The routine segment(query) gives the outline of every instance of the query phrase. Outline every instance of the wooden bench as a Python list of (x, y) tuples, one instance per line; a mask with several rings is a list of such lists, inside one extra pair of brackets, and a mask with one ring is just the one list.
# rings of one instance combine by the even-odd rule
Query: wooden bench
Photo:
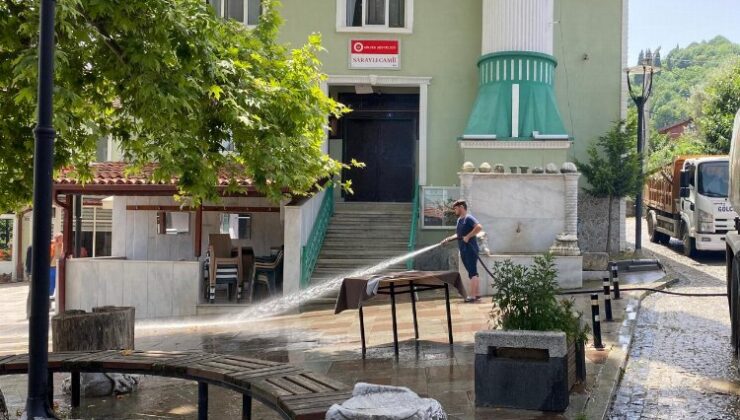
[[(114, 372), (168, 377), (196, 381), (198, 385), (198, 419), (206, 419), (208, 410), (208, 385), (216, 385), (242, 394), (243, 419), (251, 419), (252, 399), (256, 399), (286, 419), (324, 419), (326, 411), (335, 403), (341, 403), (351, 397), (351, 390), (346, 385), (323, 376), (286, 364), (236, 356), (197, 352), (123, 351), (117, 350), (84, 352), (61, 352), (49, 353), (49, 363), (50, 389), (52, 385), (51, 374), (55, 372), (72, 372), (72, 407), (80, 405), (80, 372)], [(28, 354), (0, 356), (0, 375), (25, 374), (28, 369)]]

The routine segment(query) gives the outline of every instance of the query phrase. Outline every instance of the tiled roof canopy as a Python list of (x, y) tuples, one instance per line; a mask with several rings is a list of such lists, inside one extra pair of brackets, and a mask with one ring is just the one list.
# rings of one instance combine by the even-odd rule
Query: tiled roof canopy
[[(156, 182), (151, 179), (154, 171), (158, 166), (155, 164), (148, 164), (139, 172), (135, 174), (127, 176), (125, 172), (129, 165), (124, 162), (100, 162), (91, 164), (93, 179), (86, 184), (99, 185), (168, 185), (176, 186), (178, 179), (174, 178), (164, 182)], [(78, 184), (77, 180), (74, 176), (74, 168), (70, 167), (63, 169), (55, 180), (55, 184)], [(246, 177), (237, 177), (236, 181), (239, 186), (252, 186), (252, 180)], [(219, 176), (218, 186), (228, 186), (230, 179), (225, 173)]]
[[(128, 164), (124, 162), (99, 162), (89, 165), (92, 172), (92, 179), (84, 184), (79, 182), (75, 176), (73, 167), (62, 169), (54, 181), (54, 189), (56, 194), (140, 195), (164, 196), (175, 194), (177, 190), (178, 178), (173, 178), (168, 181), (158, 182), (152, 181), (152, 176), (157, 167), (155, 163), (146, 165), (140, 172), (127, 176), (126, 171)], [(246, 190), (241, 195), (245, 194), (254, 195), (259, 195), (250, 178), (246, 177), (235, 177), (236, 184)], [(229, 175), (225, 172), (219, 176), (217, 185), (224, 194), (230, 180)]]

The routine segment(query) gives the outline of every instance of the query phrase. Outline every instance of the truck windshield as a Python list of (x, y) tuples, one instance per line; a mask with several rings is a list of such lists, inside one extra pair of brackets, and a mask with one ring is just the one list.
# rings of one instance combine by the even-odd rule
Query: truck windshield
[(728, 162), (708, 162), (701, 164), (699, 167), (698, 180), (698, 190), (699, 194), (711, 197), (728, 197)]

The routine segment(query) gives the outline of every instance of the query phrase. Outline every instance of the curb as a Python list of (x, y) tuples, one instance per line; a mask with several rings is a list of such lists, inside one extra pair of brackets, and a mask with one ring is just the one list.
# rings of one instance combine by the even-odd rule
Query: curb
[[(620, 383), (629, 358), (629, 353), (632, 347), (635, 330), (643, 299), (655, 292), (645, 291), (637, 298), (635, 310), (636, 317), (634, 322), (628, 325), (629, 332), (623, 335), (630, 337), (625, 349), (621, 346), (613, 346), (599, 374), (593, 391), (587, 400), (583, 411), (588, 419), (606, 419), (607, 414)], [(663, 290), (676, 284), (680, 280), (677, 278), (666, 281), (661, 285), (654, 287), (658, 290)], [(598, 394), (598, 398), (593, 397)]]

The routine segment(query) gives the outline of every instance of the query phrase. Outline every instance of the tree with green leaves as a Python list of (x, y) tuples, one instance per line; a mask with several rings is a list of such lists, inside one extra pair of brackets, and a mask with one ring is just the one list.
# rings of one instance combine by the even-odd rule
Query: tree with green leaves
[(708, 153), (705, 142), (700, 134), (694, 129), (689, 129), (676, 139), (672, 138), (666, 134), (655, 134), (651, 136), (649, 148), (647, 168), (647, 173), (651, 174), (661, 169), (665, 166), (672, 163), (677, 156), (696, 155)]
[[(702, 94), (704, 86), (716, 71), (735, 59), (740, 55), (740, 46), (722, 37), (716, 37), (708, 41), (693, 43), (683, 48), (677, 47), (669, 51), (661, 60), (666, 64), (654, 77), (654, 85), (653, 94), (648, 104), (650, 108), (650, 126), (654, 131), (698, 115), (693, 97)], [(656, 53), (654, 64), (659, 60)]]
[(697, 124), (706, 141), (708, 151), (712, 153), (725, 154), (729, 152), (734, 118), (740, 106), (740, 60), (736, 60), (727, 65), (712, 78), (706, 87), (700, 100), (700, 114), (697, 120)]
[(606, 248), (608, 253), (611, 239), (611, 228), (613, 200), (636, 195), (642, 187), (642, 179), (640, 175), (640, 164), (639, 157), (636, 151), (636, 128), (632, 125), (628, 125), (620, 121), (588, 148), (587, 153), (589, 158), (588, 162), (575, 161), (577, 166), (586, 179), (589, 185), (584, 190), (596, 197), (608, 198), (608, 218)]
[[(283, 198), (284, 188), (299, 195), (313, 189), (319, 180), (340, 172), (343, 165), (322, 153), (328, 115), (340, 116), (346, 109), (323, 93), (320, 84), (324, 77), (317, 54), (321, 50), (320, 35), (311, 35), (306, 45), (292, 50), (277, 42), (280, 20), (277, 0), (264, 0), (259, 25), (252, 30), (237, 22), (219, 19), (204, 0), (152, 0), (57, 0), (54, 117), (57, 139), (55, 146), (55, 169), (73, 164), (81, 181), (90, 180), (89, 163), (94, 160), (98, 139), (112, 135), (133, 172), (152, 161), (157, 163), (154, 180), (179, 179), (179, 194), (196, 203), (217, 198), (216, 181), (219, 175), (250, 177), (259, 191), (275, 201)], [(33, 128), (35, 123), (39, 0), (6, 0), (0, 3), (0, 188), (0, 211), (13, 210), (30, 202), (32, 187)]]

